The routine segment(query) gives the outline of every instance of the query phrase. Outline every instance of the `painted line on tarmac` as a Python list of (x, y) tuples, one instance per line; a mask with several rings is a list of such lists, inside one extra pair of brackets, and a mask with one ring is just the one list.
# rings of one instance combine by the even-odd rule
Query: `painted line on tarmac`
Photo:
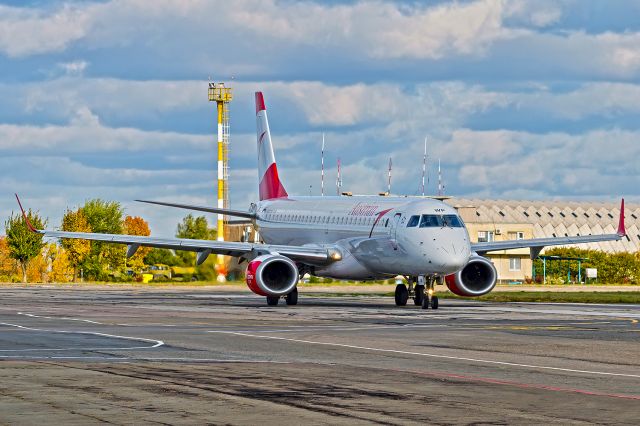
[(103, 325), (103, 323), (91, 320), (77, 318), (65, 317), (53, 317), (37, 315), (28, 313), (19, 312), (16, 314), (29, 317), (36, 318), (48, 319), (57, 320), (65, 320), (83, 322), (100, 325)]
[(36, 331), (48, 333), (73, 334), (77, 334), (90, 335), (111, 338), (126, 340), (139, 341), (154, 343), (152, 346), (139, 346), (135, 347), (113, 348), (104, 347), (96, 348), (41, 348), (19, 349), (0, 349), (0, 352), (15, 352), (38, 351), (46, 351), (93, 350), (126, 350), (153, 349), (165, 345), (164, 341), (139, 337), (124, 336), (95, 332), (59, 330), (51, 330), (34, 328), (10, 323), (0, 322), (0, 325), (3, 325), (31, 331)]
[(525, 330), (569, 330), (573, 331), (580, 330), (584, 331), (597, 330), (597, 328), (587, 328), (586, 325), (598, 325), (611, 324), (611, 322), (572, 322), (563, 324), (523, 325), (516, 324), (498, 325), (473, 323), (447, 324), (426, 324), (422, 323), (416, 324), (370, 325), (352, 326), (340, 326), (336, 325), (318, 326), (284, 326), (287, 328), (271, 329), (261, 329), (259, 326), (254, 329), (239, 329), (231, 330), (227, 329), (211, 330), (205, 331), (208, 333), (227, 333), (231, 332), (242, 333), (294, 333), (320, 331), (354, 331), (388, 329), (397, 330), (422, 328), (427, 329), (444, 329), (454, 331), (481, 330), (514, 330), (518, 331)]
[(564, 368), (560, 367), (544, 366), (483, 359), (428, 353), (377, 348), (354, 345), (325, 342), (288, 338), (276, 336), (265, 336), (245, 333), (233, 332), (227, 332), (226, 334), (262, 339), (267, 339), (293, 342), (314, 345), (337, 347), (387, 353), (393, 353), (405, 355), (411, 355), (435, 358), (457, 360), (485, 364), (500, 365), (523, 368), (542, 370), (547, 370), (586, 374), (608, 376), (635, 378), (640, 379), (640, 375), (585, 370)]
[[(115, 326), (130, 327), (139, 327), (143, 326), (147, 327), (151, 326), (156, 327), (179, 327), (182, 325), (170, 324), (158, 324), (154, 323), (146, 324), (139, 324), (117, 323), (108, 323), (85, 319), (80, 318), (66, 317), (53, 317), (33, 314), (27, 313), (19, 312), (16, 314), (34, 318), (56, 320), (66, 320), (71, 321), (84, 322), (99, 325)], [(191, 324), (187, 324), (188, 327)]]

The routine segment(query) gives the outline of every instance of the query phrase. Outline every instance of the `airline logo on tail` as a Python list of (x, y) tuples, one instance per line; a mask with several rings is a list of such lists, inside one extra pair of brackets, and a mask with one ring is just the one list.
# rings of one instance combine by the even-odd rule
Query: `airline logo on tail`
[(259, 196), (261, 200), (287, 197), (288, 195), (279, 179), (278, 172), (273, 149), (268, 122), (266, 109), (262, 92), (255, 92), (257, 131), (258, 164), (259, 182)]

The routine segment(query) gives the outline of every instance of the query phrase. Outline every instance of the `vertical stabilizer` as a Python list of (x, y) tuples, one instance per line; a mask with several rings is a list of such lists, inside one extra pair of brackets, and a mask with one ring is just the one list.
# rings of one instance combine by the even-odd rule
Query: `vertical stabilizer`
[(287, 197), (288, 195), (281, 182), (280, 182), (272, 144), (264, 99), (262, 92), (255, 92), (256, 112), (257, 134), (258, 165), (259, 191), (260, 200)]

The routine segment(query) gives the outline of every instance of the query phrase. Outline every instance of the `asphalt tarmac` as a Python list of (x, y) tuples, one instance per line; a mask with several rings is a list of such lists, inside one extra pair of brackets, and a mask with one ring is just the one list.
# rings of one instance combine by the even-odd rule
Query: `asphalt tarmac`
[(640, 305), (513, 304), (442, 300), (438, 311), (420, 309), (415, 306), (395, 307), (392, 298), (301, 296), (298, 306), (267, 307), (263, 299), (246, 292), (221, 293), (203, 289), (123, 289), (17, 288), (0, 289), (0, 424), (289, 424), (636, 424), (640, 423)]

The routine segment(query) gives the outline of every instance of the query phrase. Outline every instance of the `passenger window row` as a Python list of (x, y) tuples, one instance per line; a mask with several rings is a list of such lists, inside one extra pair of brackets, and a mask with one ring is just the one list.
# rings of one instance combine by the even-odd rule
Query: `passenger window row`
[(264, 217), (265, 220), (274, 221), (282, 221), (287, 222), (312, 224), (317, 223), (337, 224), (350, 225), (358, 225), (369, 226), (373, 225), (375, 218), (371, 217), (343, 216), (308, 215), (292, 214), (267, 213)]

